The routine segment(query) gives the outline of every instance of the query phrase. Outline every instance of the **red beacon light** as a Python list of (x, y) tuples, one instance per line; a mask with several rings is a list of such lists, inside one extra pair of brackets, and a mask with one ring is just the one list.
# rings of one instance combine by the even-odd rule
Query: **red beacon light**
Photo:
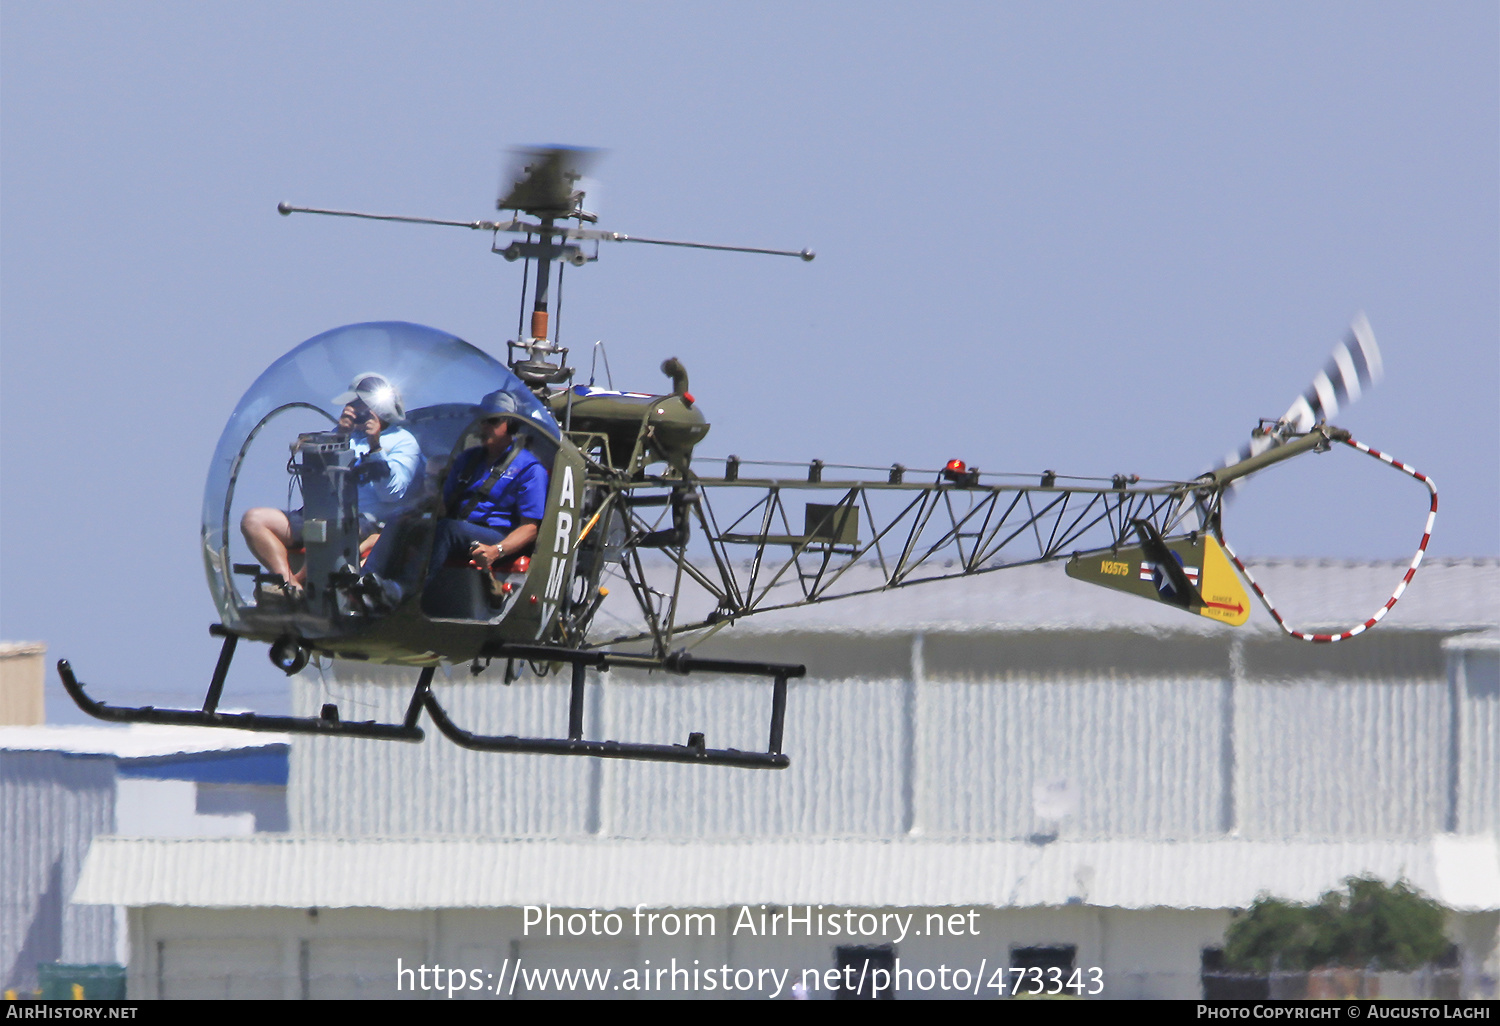
[(972, 486), (977, 484), (980, 471), (976, 468), (968, 468), (963, 460), (954, 459), (947, 462), (942, 471), (942, 478), (958, 485)]

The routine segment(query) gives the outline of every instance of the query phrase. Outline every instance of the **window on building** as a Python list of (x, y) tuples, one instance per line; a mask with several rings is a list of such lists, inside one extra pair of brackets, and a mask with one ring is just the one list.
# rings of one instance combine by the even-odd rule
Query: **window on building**
[(1012, 970), (1023, 970), (1019, 975), (1012, 973), (1009, 980), (1015, 995), (1067, 992), (1066, 987), (1074, 970), (1076, 958), (1076, 945), (1044, 945), (1011, 947), (1010, 966)]
[[(891, 945), (879, 946), (841, 946), (836, 949), (836, 962), (842, 981), (850, 981), (847, 985), (842, 983), (835, 995), (836, 1000), (894, 999), (895, 950)], [(878, 981), (886, 985), (877, 990), (875, 985)]]
[(1200, 977), (1203, 989), (1203, 995), (1206, 1000), (1248, 1000), (1267, 999), (1270, 995), (1270, 981), (1268, 975), (1225, 969), (1223, 949), (1216, 947), (1202, 948)]

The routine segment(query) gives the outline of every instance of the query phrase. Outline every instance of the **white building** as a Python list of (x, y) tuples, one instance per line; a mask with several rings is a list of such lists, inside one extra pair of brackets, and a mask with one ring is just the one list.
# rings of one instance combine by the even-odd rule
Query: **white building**
[(94, 837), (116, 833), (140, 837), (189, 837), (239, 835), (286, 829), (287, 738), (283, 735), (251, 735), (191, 728), (159, 726), (52, 726), (35, 724), (0, 726), (0, 989), (29, 993), (38, 985), (38, 964), (56, 962), (75, 964), (126, 963), (127, 951), (123, 909), (76, 904), (68, 901)]
[[(424, 745), (301, 737), (292, 742), (288, 837), (199, 840), (101, 839), (91, 854), (73, 901), (128, 906), (134, 995), (433, 996), (434, 973), (516, 998), (547, 987), (533, 970), (610, 970), (603, 996), (710, 996), (778, 993), (799, 979), (823, 997), (841, 961), (894, 970), (897, 996), (994, 995), (1032, 965), (1109, 997), (1199, 997), (1204, 952), (1221, 944), (1232, 915), (1263, 892), (1308, 901), (1355, 874), (1407, 880), (1447, 906), (1465, 994), (1492, 994), (1500, 971), (1500, 561), (1431, 560), (1378, 630), (1343, 644), (1314, 646), (1285, 638), (1262, 613), (1238, 630), (1066, 579), (1057, 565), (1026, 568), (749, 619), (697, 651), (808, 664), (808, 678), (791, 683), (785, 734), (793, 766), (782, 772), (464, 752), (431, 731)], [(699, 730), (713, 747), (763, 748), (770, 701), (768, 682), (613, 673), (590, 679), (587, 737), (680, 743)], [(1291, 620), (1308, 626), (1358, 623), (1383, 602), (1404, 566), (1302, 561), (1271, 564), (1258, 573)], [(567, 725), (567, 684), (528, 677), (509, 687), (458, 668), (435, 689), (458, 723), (479, 733), (562, 737)], [(294, 705), (305, 714), (337, 701), (345, 719), (399, 719), (415, 674), (341, 665), (325, 679), (307, 673), (296, 682)]]

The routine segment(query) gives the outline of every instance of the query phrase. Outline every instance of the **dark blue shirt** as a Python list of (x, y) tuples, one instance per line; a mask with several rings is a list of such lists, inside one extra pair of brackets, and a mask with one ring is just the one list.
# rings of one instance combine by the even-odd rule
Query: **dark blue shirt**
[(480, 499), (465, 520), (502, 532), (510, 532), (522, 518), (539, 521), (544, 517), (549, 480), (548, 471), (529, 450), (518, 451), (502, 475), (487, 488), (482, 488), (492, 472), (493, 465), (483, 447), (474, 447), (465, 451), (456, 459), (444, 483), (443, 496), (449, 512), (454, 514), (476, 496)]

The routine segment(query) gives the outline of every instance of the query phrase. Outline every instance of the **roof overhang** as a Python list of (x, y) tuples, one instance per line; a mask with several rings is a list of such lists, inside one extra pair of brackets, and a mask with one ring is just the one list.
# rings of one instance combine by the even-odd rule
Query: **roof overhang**
[(389, 909), (506, 908), (546, 904), (567, 908), (719, 908), (754, 903), (859, 907), (1043, 907), (1075, 904), (1122, 908), (1226, 909), (1247, 907), (1262, 893), (1308, 902), (1357, 874), (1406, 881), (1454, 911), (1500, 910), (1500, 847), (1495, 836), (1440, 835), (1421, 840), (1324, 843), (1223, 840), (1185, 841), (956, 841), (925, 839), (881, 840), (510, 840), (454, 838), (337, 838), (282, 836), (188, 839), (97, 838), (72, 898), (75, 903), (208, 908), (378, 908)]

